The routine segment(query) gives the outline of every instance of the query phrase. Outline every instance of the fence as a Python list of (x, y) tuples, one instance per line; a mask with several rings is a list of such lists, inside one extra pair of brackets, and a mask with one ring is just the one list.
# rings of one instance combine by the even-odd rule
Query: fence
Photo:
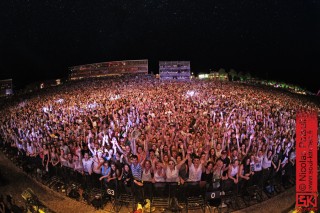
[(39, 158), (28, 159), (16, 148), (4, 143), (0, 143), (2, 152), (18, 166), (35, 179), (52, 189), (64, 194), (79, 201), (83, 201), (98, 208), (103, 208), (108, 202), (112, 205), (112, 210), (118, 212), (124, 204), (130, 204), (133, 210), (138, 202), (143, 203), (145, 199), (150, 200), (150, 212), (153, 207), (164, 209), (179, 210), (184, 209), (188, 210), (193, 209), (200, 209), (205, 212), (205, 208), (215, 209), (228, 208), (228, 211), (241, 209), (265, 200), (278, 194), (286, 190), (281, 184), (281, 180), (275, 179), (274, 185), (272, 185), (274, 193), (268, 193), (268, 190), (261, 185), (253, 183), (244, 186), (244, 192), (239, 189), (241, 182), (232, 187), (228, 186), (228, 181), (221, 181), (210, 184), (201, 184), (198, 182), (186, 182), (182, 185), (177, 182), (159, 182), (155, 183), (149, 182), (143, 182), (143, 187), (132, 183), (131, 187), (124, 187), (121, 181), (115, 181), (112, 186), (105, 186), (102, 181), (98, 184), (94, 183), (93, 178), (87, 175), (83, 175), (67, 167), (58, 167), (50, 173), (45, 171), (39, 163)]

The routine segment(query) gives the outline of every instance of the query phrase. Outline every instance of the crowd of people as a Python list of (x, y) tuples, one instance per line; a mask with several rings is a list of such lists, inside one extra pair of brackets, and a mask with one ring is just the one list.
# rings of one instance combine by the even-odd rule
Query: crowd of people
[(118, 77), (102, 79), (90, 79), (73, 82), (38, 92), (29, 98), (9, 105), (0, 111), (0, 128), (1, 142), (12, 147), (29, 164), (36, 165), (50, 175), (64, 175), (64, 168), (71, 170), (84, 187), (100, 187), (117, 189), (119, 193), (130, 193), (134, 191), (138, 201), (163, 191), (164, 183), (173, 183), (175, 192), (187, 185), (192, 193), (202, 189), (208, 191), (232, 191), (245, 194), (249, 186), (272, 187), (277, 180), (282, 184), (293, 182), (295, 159), (295, 115), (298, 110), (307, 110), (320, 111), (318, 105), (290, 94), (273, 89), (230, 82), (196, 80), (179, 82), (163, 81), (149, 77)]

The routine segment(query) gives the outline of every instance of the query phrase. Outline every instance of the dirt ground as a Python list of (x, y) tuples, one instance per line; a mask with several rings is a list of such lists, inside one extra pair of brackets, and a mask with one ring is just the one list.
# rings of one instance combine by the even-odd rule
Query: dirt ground
[[(11, 161), (6, 158), (2, 152), (0, 152), (0, 169), (2, 176), (0, 186), (0, 194), (4, 195), (4, 196), (8, 195), (12, 196), (17, 206), (25, 208), (25, 201), (21, 195), (26, 189), (30, 188), (42, 203), (49, 208), (52, 212), (61, 213), (79, 213), (84, 212), (88, 213), (93, 212), (97, 213), (108, 212), (112, 212), (112, 206), (108, 203), (103, 210), (95, 210), (93, 206), (80, 202), (76, 201), (61, 194), (35, 181), (30, 177), (24, 173), (21, 169), (16, 167)], [(130, 212), (124, 206), (121, 211), (124, 212)]]
[[(27, 175), (19, 168), (18, 168), (0, 152), (0, 169), (2, 176), (0, 184), (0, 194), (5, 195), (12, 195), (16, 205), (21, 207), (25, 207), (25, 201), (21, 195), (26, 189), (30, 188), (44, 205), (54, 212), (59, 213), (79, 213), (84, 212), (88, 213), (93, 212), (99, 213), (106, 212), (113, 212), (110, 202), (105, 206), (103, 210), (96, 210), (91, 206), (81, 202), (76, 201), (61, 194), (35, 181)], [(244, 212), (282, 212), (293, 204), (295, 200), (295, 189), (294, 187), (273, 198), (237, 212), (237, 213)], [(129, 212), (133, 210), (123, 207), (120, 212)]]
[(293, 187), (278, 195), (261, 203), (254, 205), (240, 211), (236, 211), (235, 213), (245, 213), (243, 212), (249, 213), (253, 212), (266, 213), (272, 212), (273, 213), (288, 213), (287, 209), (291, 207), (295, 202), (295, 198), (296, 194), (295, 191), (295, 187)]

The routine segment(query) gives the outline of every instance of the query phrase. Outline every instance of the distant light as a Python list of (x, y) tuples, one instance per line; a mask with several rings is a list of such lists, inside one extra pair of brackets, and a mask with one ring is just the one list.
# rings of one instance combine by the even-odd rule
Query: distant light
[(209, 78), (209, 74), (200, 74), (199, 77), (199, 79), (204, 79)]

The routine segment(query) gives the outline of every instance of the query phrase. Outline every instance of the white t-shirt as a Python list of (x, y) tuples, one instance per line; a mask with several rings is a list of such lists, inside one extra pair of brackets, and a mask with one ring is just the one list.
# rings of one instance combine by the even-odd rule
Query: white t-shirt
[(179, 180), (179, 172), (175, 166), (174, 170), (172, 170), (168, 167), (166, 170), (166, 182), (178, 182)]
[(272, 159), (269, 160), (267, 156), (265, 156), (263, 157), (262, 168), (265, 169), (270, 168), (271, 167), (271, 163)]
[(30, 147), (28, 143), (27, 146), (27, 152), (31, 155), (35, 154), (34, 153), (34, 148), (31, 144)]
[(193, 162), (189, 168), (189, 177), (188, 181), (195, 182), (199, 181), (201, 180), (202, 170), (202, 164), (199, 165), (198, 168), (195, 168)]
[(92, 173), (92, 166), (93, 162), (92, 158), (90, 158), (87, 160), (85, 160), (85, 158), (82, 159), (83, 167), (84, 172)]
[(217, 158), (220, 158), (221, 157), (222, 149), (221, 149), (218, 151), (217, 149), (215, 154)]
[[(158, 171), (155, 171), (154, 176), (155, 181), (158, 182), (165, 182), (165, 181), (164, 177), (160, 176), (158, 173)], [(163, 168), (162, 171), (163, 173)]]
[(254, 170), (255, 171), (261, 171), (262, 169), (262, 161), (263, 159), (261, 155), (261, 157), (257, 156), (257, 160), (258, 159), (256, 163), (255, 161), (254, 167), (255, 165)]
[(143, 169), (142, 174), (142, 181), (152, 181), (152, 178), (151, 172), (150, 168), (147, 172), (145, 169)]
[(74, 167), (75, 165), (74, 169), (79, 172), (82, 172), (83, 170), (82, 162), (79, 160), (79, 161), (74, 163)]
[(231, 167), (231, 176), (234, 177), (238, 174), (239, 168), (239, 166), (233, 167), (232, 165)]

